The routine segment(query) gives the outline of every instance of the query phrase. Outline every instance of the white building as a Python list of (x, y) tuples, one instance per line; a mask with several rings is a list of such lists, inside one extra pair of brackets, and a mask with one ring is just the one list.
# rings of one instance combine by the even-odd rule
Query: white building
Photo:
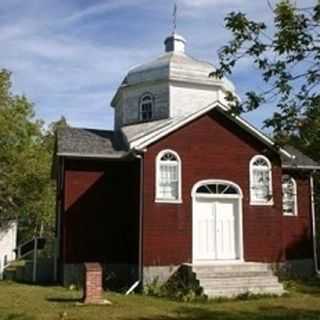
[(3, 277), (3, 272), (6, 265), (11, 261), (15, 260), (16, 255), (14, 251), (16, 247), (17, 243), (17, 228), (18, 224), (17, 221), (11, 221), (9, 222), (4, 224), (0, 226), (0, 279), (4, 278)]

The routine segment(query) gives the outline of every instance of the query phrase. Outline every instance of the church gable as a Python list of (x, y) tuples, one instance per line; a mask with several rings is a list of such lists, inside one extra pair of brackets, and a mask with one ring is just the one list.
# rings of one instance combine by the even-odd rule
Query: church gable
[(202, 157), (207, 151), (216, 153), (219, 151), (221, 157), (225, 158), (224, 162), (229, 161), (235, 157), (238, 158), (239, 154), (244, 155), (248, 152), (248, 157), (258, 153), (267, 154), (273, 158), (280, 160), (279, 152), (256, 137), (231, 120), (227, 115), (216, 107), (193, 120), (185, 124), (151, 143), (147, 146), (147, 150), (157, 148), (160, 146), (175, 147), (185, 149), (189, 152), (193, 150), (198, 150)]
[[(124, 128), (122, 131), (131, 148), (142, 149), (155, 142), (159, 139), (179, 129), (189, 123), (194, 121), (212, 110), (216, 109), (229, 119), (231, 123), (230, 128), (235, 127), (239, 127), (241, 128), (255, 139), (256, 139), (263, 143), (266, 147), (277, 151), (285, 158), (291, 158), (292, 156), (289, 152), (284, 149), (277, 146), (274, 141), (273, 141), (243, 119), (238, 116), (229, 114), (229, 110), (228, 107), (223, 105), (217, 101), (207, 107), (184, 117), (179, 117), (172, 119), (160, 124), (156, 122), (153, 127), (149, 127), (149, 131), (145, 129), (143, 124), (134, 131), (136, 135), (134, 136), (130, 135), (132, 131)], [(140, 135), (136, 132), (140, 129)]]

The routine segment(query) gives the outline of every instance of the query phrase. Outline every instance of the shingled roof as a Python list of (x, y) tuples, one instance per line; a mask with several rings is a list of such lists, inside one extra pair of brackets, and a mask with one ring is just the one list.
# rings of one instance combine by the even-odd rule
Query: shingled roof
[(128, 152), (120, 136), (113, 131), (66, 127), (64, 128), (58, 129), (57, 136), (57, 155), (60, 156), (100, 158), (123, 158)]
[(304, 154), (293, 146), (288, 145), (284, 147), (289, 153), (295, 156), (295, 158), (294, 159), (290, 159), (283, 157), (282, 159), (282, 163), (283, 167), (287, 168), (308, 169), (320, 169), (320, 164)]
[[(130, 153), (127, 146), (123, 141), (121, 134), (113, 131), (66, 127), (58, 129), (57, 136), (57, 155), (60, 156), (76, 157), (91, 158), (112, 158), (119, 159), (124, 157)], [(304, 154), (292, 146), (287, 145), (284, 149), (296, 157), (293, 159), (283, 156), (282, 159), (282, 164), (284, 168), (309, 169), (320, 169), (320, 164)], [(164, 120), (155, 122), (152, 127), (144, 128), (144, 133), (149, 130), (152, 131), (166, 125), (169, 121), (162, 121)], [(138, 133), (135, 131), (141, 132), (141, 130), (137, 130), (133, 125), (130, 132), (123, 132), (129, 141), (131, 136), (135, 137)]]

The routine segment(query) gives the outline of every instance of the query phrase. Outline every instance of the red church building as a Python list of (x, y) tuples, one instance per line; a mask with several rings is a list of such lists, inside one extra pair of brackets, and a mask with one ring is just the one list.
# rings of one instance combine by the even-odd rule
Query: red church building
[(79, 282), (84, 262), (99, 262), (105, 266), (106, 279), (115, 279), (125, 288), (138, 281), (143, 285), (155, 279), (164, 282), (183, 266), (189, 268), (195, 275), (206, 294), (210, 296), (233, 295), (246, 291), (281, 294), (283, 289), (273, 271), (275, 267), (283, 271), (309, 273), (317, 270), (315, 238), (315, 213), (313, 189), (313, 175), (320, 165), (291, 146), (281, 147), (241, 117), (229, 114), (225, 97), (228, 92), (236, 93), (233, 84), (228, 80), (209, 77), (215, 67), (185, 54), (185, 39), (174, 33), (165, 40), (165, 53), (154, 60), (130, 70), (117, 91), (111, 104), (114, 109), (114, 131), (75, 128), (67, 127), (57, 132), (55, 171), (57, 180), (57, 235), (59, 243), (59, 278), (65, 283)]

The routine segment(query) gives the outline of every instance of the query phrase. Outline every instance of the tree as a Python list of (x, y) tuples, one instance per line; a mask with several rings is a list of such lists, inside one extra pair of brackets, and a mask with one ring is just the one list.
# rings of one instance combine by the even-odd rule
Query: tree
[[(265, 120), (264, 125), (273, 129), (274, 138), (281, 144), (289, 143), (296, 146), (313, 159), (320, 161), (320, 11), (320, 0), (315, 0), (313, 6), (307, 7), (298, 7), (290, 0), (280, 0), (273, 9), (268, 1), (273, 14), (273, 25), (268, 27), (264, 22), (257, 22), (250, 19), (242, 12), (231, 12), (225, 19), (225, 25), (232, 35), (232, 39), (219, 52), (219, 65), (217, 69), (211, 76), (220, 77), (231, 74), (237, 63), (243, 59), (251, 59), (252, 63), (261, 73), (262, 78), (266, 85), (266, 89), (261, 92), (250, 91), (246, 93), (246, 99), (242, 103), (230, 93), (227, 98), (230, 102), (231, 111), (238, 114), (258, 109), (263, 103), (272, 101), (276, 106), (276, 110), (270, 118)], [(319, 172), (316, 176), (316, 199), (318, 211), (320, 210), (320, 176)], [(320, 228), (320, 219), (318, 223)]]
[(277, 106), (277, 110), (270, 119), (265, 120), (265, 127), (271, 127), (278, 138), (285, 138), (291, 135), (304, 135), (301, 140), (313, 145), (310, 139), (315, 139), (319, 142), (315, 136), (310, 137), (311, 133), (307, 125), (311, 123), (313, 127), (317, 127), (314, 132), (319, 132), (320, 84), (320, 1), (316, 0), (312, 7), (297, 7), (292, 1), (282, 0), (277, 3), (273, 9), (269, 3), (273, 16), (273, 25), (268, 26), (263, 22), (257, 22), (248, 18), (243, 12), (231, 12), (225, 19), (225, 25), (232, 35), (232, 39), (219, 52), (219, 66), (212, 76), (221, 77), (231, 74), (237, 63), (243, 59), (251, 59), (252, 63), (261, 73), (262, 78), (266, 84), (266, 89), (262, 92), (251, 91), (246, 93), (246, 100), (242, 104), (232, 96), (228, 97), (232, 103), (232, 111), (236, 113), (248, 112), (258, 108), (267, 101), (271, 101)]
[[(43, 127), (43, 122), (36, 119), (34, 115), (33, 106), (25, 96), (18, 96), (11, 93), (10, 73), (5, 70), (0, 70), (0, 223), (9, 219), (19, 219), (22, 233), (21, 234), (22, 238), (29, 238), (35, 235), (51, 235), (54, 229), (55, 207), (55, 184), (51, 177), (51, 168), (53, 156), (54, 136), (54, 127), (61, 124), (59, 121), (51, 126), (46, 131)], [(61, 119), (63, 123), (66, 123), (65, 119)]]
[(13, 96), (10, 91), (11, 87), (10, 76), (9, 72), (2, 70), (0, 73), (0, 213), (2, 220), (8, 218), (16, 217), (21, 203), (21, 179), (26, 180), (29, 170), (25, 171), (29, 166), (32, 156), (28, 151), (38, 144), (41, 138), (40, 123), (32, 122), (33, 114), (32, 104), (23, 96)]

